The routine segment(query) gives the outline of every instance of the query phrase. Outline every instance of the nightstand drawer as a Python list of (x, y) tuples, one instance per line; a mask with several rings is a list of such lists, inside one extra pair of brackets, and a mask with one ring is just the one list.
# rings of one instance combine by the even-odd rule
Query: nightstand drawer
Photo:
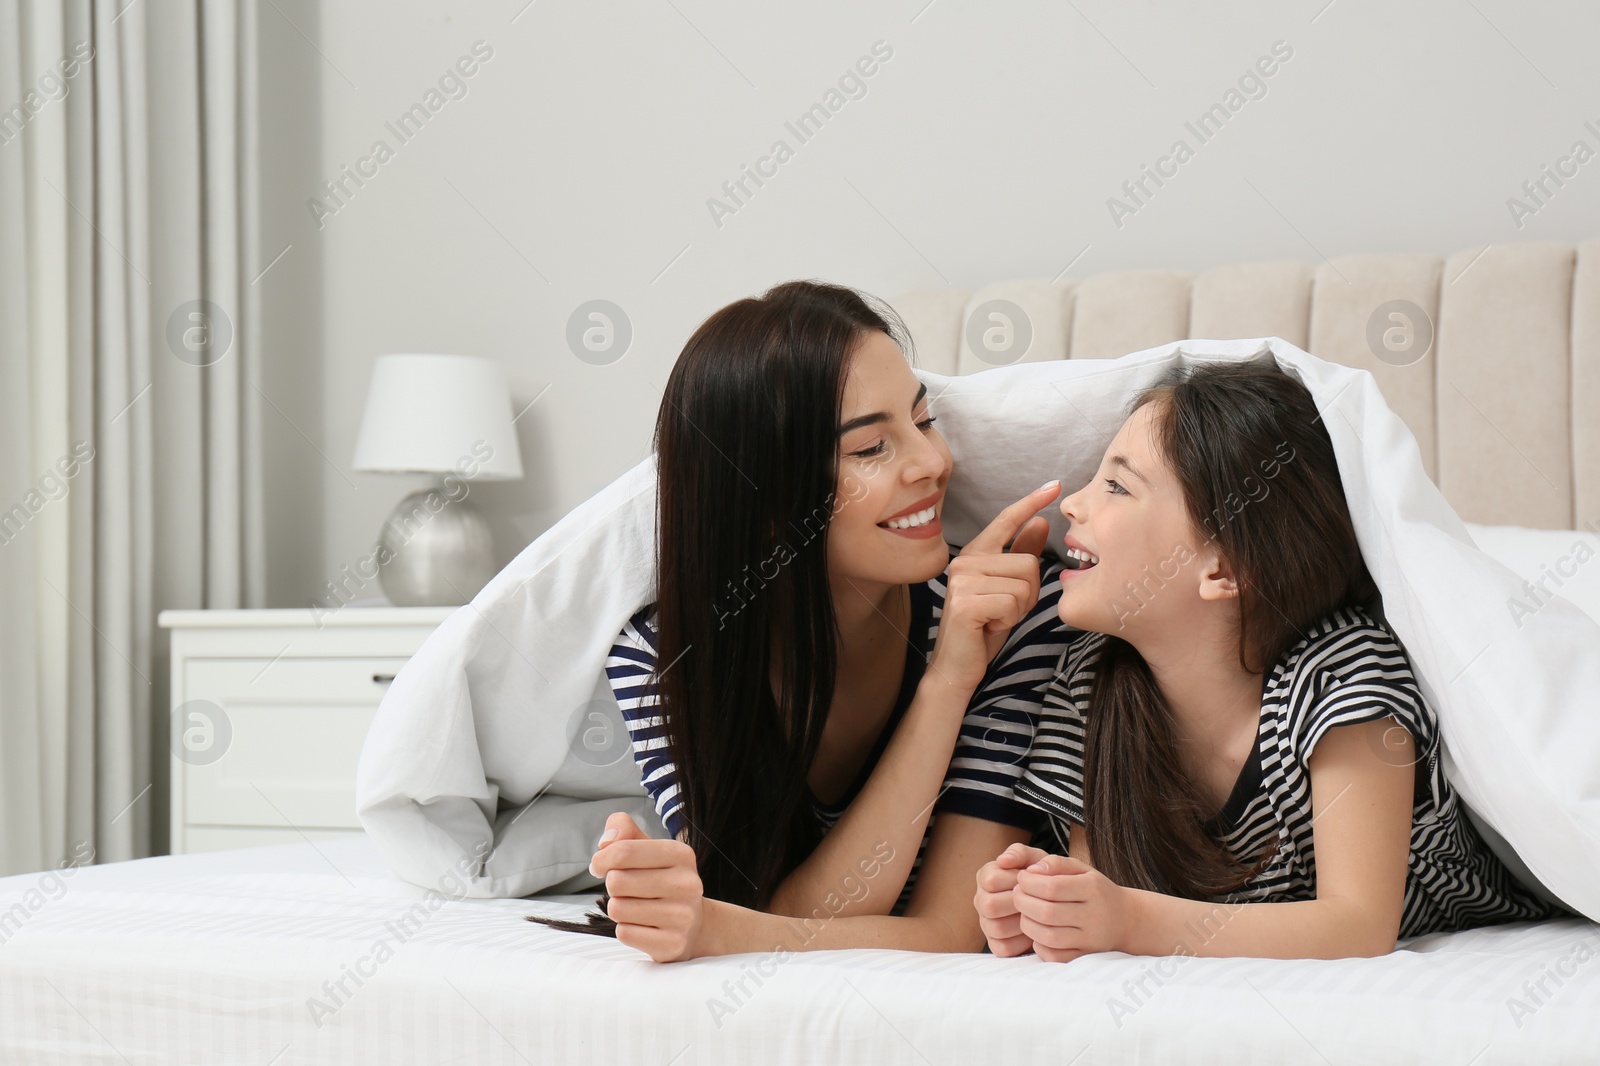
[(359, 829), (354, 796), (355, 767), (372, 718), (390, 680), (406, 662), (406, 658), (193, 658), (185, 662), (183, 685), (187, 699), (182, 720), (173, 725), (183, 731), (175, 770), (183, 775), (183, 816), (188, 825)]
[(362, 607), (348, 605), (336, 610), (274, 609), (162, 611), (157, 620), (171, 632), (170, 773), (170, 849), (176, 853), (362, 833), (355, 810), (355, 775), (366, 733), (391, 679), (456, 607)]

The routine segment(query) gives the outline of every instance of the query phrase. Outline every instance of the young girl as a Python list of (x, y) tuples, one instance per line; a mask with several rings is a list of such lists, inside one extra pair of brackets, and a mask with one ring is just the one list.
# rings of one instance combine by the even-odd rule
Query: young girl
[(1064, 543), (1077, 565), (1062, 576), (1061, 620), (1094, 633), (1064, 652), (1014, 794), (1046, 815), (1062, 855), (1014, 844), (980, 870), (975, 905), (992, 953), (1066, 962), (1088, 952), (1325, 958), (1385, 954), (1403, 937), (1550, 915), (1554, 910), (1515, 882), (1474, 831), (1441, 768), (1437, 720), (1421, 695), (1402, 648), (1386, 626), (1347, 511), (1334, 452), (1308, 389), (1270, 360), (1179, 368), (1138, 397), (1093, 480), (1060, 504), (1070, 524)]
[[(1056, 617), (1060, 564), (1040, 562), (1048, 527), (1036, 513), (1056, 499), (1056, 481), (1011, 506), (953, 557), (939, 522), (953, 462), (890, 320), (849, 289), (796, 281), (717, 311), (688, 341), (665, 388), (656, 429), (659, 486), (657, 599), (619, 633), (607, 667), (642, 778), (671, 839), (650, 839), (624, 813), (611, 815), (590, 869), (605, 881), (604, 912), (585, 925), (545, 923), (609, 934), (662, 962), (730, 952), (873, 946), (978, 952), (984, 941), (969, 900), (980, 863), (1010, 843), (1027, 840), (1034, 811), (1009, 796), (1007, 769), (1028, 748), (1040, 699), (1069, 636)], [(947, 777), (966, 786), (942, 795)]]

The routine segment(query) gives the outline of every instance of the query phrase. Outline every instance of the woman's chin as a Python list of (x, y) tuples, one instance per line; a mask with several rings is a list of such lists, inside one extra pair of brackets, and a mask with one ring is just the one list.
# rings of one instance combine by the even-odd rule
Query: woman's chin
[(907, 545), (909, 550), (904, 553), (903, 565), (907, 568), (908, 574), (905, 583), (923, 583), (934, 580), (948, 569), (950, 548), (941, 535)]
[(899, 583), (925, 583), (938, 577), (948, 569), (950, 549), (942, 534), (925, 539), (908, 540), (890, 565), (894, 571), (903, 575)]
[(937, 578), (948, 569), (950, 549), (941, 534), (926, 538), (895, 538), (898, 543), (888, 546), (879, 543), (872, 551), (841, 552), (838, 542), (830, 544), (830, 569), (835, 579), (843, 577), (853, 581), (890, 585), (926, 583)]

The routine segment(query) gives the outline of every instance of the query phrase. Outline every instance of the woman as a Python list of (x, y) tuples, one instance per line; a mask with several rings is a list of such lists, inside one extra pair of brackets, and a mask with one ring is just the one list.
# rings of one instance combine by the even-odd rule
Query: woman
[(847, 288), (795, 281), (717, 311), (690, 338), (668, 381), (655, 430), (659, 477), (658, 598), (620, 633), (607, 668), (648, 790), (673, 839), (650, 839), (624, 814), (613, 814), (590, 867), (605, 883), (604, 910), (586, 925), (545, 924), (608, 933), (662, 961), (741, 951), (875, 946), (975, 952), (984, 946), (970, 894), (980, 862), (1013, 841), (1027, 841), (1030, 811), (1000, 793), (1030, 737), (1041, 691), (1070, 634), (1055, 619), (1059, 567), (1040, 563), (1047, 523), (1034, 515), (1059, 494), (1054, 481), (1014, 504), (953, 558), (939, 523), (953, 462), (889, 319)]
[(1347, 510), (1334, 450), (1308, 389), (1271, 361), (1181, 367), (1138, 398), (1092, 481), (1060, 503), (1071, 525), (1063, 543), (1079, 566), (1064, 574), (1061, 619), (1092, 633), (1069, 649), (1048, 695), (1015, 794), (1048, 816), (1061, 855), (1014, 845), (982, 870), (975, 902), (992, 952), (1064, 962), (1091, 951), (1322, 959), (1385, 954), (1403, 937), (1548, 916), (1555, 911), (1517, 884), (1476, 833), (1441, 767), (1437, 718), (1422, 696), (1400, 643), (1387, 628)]

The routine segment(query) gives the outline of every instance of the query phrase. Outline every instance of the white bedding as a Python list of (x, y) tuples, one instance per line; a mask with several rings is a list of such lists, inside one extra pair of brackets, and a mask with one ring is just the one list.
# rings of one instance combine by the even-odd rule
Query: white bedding
[[(613, 940), (554, 931), (522, 921), (524, 913), (577, 916), (589, 896), (516, 900), (435, 898), (395, 878), (366, 838), (164, 858), (80, 869), (61, 883), (36, 874), (0, 879), (0, 1059), (0, 1061), (146, 1064), (615, 1063), (682, 1066), (698, 1063), (1135, 1063), (1446, 1063), (1458, 1066), (1595, 1062), (1600, 1044), (1600, 928), (1582, 919), (1505, 926), (1413, 940), (1387, 958), (1329, 962), (1092, 956), (1064, 966), (1023, 959), (868, 950), (795, 954), (780, 962), (755, 954), (660, 966)], [(338, 993), (324, 984), (361, 969), (370, 972)], [(743, 977), (748, 995), (737, 997), (727, 983)], [(399, 925), (416, 906), (416, 927)]]

